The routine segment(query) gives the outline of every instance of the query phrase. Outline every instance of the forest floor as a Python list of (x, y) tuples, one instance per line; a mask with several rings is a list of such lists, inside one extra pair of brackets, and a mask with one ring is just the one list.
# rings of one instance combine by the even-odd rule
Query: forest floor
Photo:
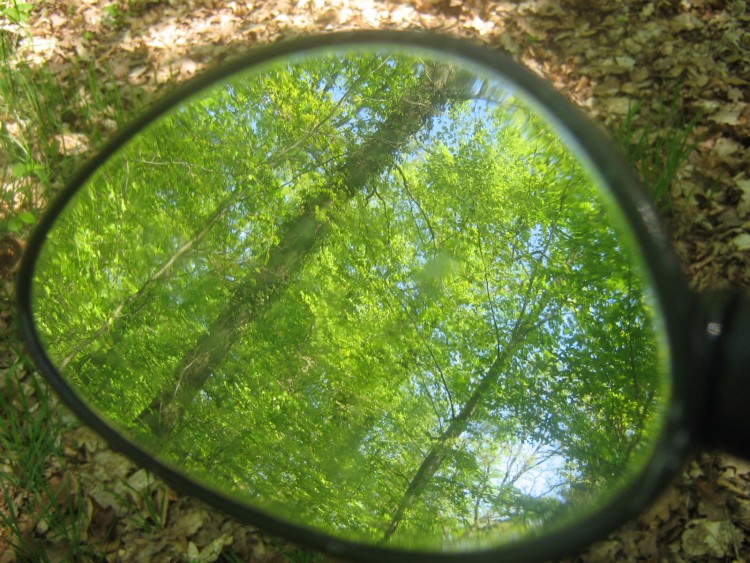
[[(79, 164), (124, 122), (176, 84), (254, 46), (296, 35), (352, 29), (427, 29), (463, 36), (504, 50), (549, 81), (615, 136), (643, 139), (640, 168), (648, 186), (657, 185), (667, 155), (683, 148), (693, 149), (664, 192), (656, 195), (690, 285), (698, 291), (750, 287), (750, 10), (743, 0), (526, 1), (440, 0), (385, 1), (351, 0), (248, 1), (38, 0), (32, 4), (0, 1), (0, 33), (3, 39), (0, 169), (4, 189), (0, 201), (0, 275), (3, 285), (0, 306), (0, 425), (4, 425), (0, 455), (0, 563), (22, 560), (161, 561), (319, 561), (331, 559), (268, 536), (174, 492), (115, 452), (92, 432), (79, 426), (40, 383), (16, 335), (12, 281), (27, 234), (47, 201)], [(574, 560), (750, 561), (750, 464), (717, 453), (702, 452), (689, 463), (680, 478), (647, 513), (576, 556)]]

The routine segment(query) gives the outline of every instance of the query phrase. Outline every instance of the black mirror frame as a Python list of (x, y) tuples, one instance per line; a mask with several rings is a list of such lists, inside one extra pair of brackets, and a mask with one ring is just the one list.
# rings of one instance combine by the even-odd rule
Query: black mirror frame
[[(112, 446), (174, 487), (214, 506), (228, 514), (299, 543), (345, 558), (364, 560), (447, 562), (531, 561), (573, 554), (643, 511), (678, 472), (690, 451), (705, 439), (707, 377), (709, 364), (716, 356), (715, 342), (706, 335), (709, 321), (721, 326), (727, 306), (723, 299), (706, 309), (690, 293), (652, 204), (630, 168), (599, 129), (552, 87), (504, 54), (465, 40), (427, 33), (390, 31), (359, 31), (298, 38), (259, 48), (180, 87), (123, 130), (78, 172), (50, 206), (28, 243), (18, 276), (17, 301), (21, 333), (38, 368), (80, 420), (103, 436)], [(407, 48), (420, 48), (464, 60), (505, 78), (565, 139), (575, 153), (584, 159), (620, 208), (643, 255), (664, 318), (671, 354), (672, 397), (664, 416), (664, 425), (653, 454), (639, 477), (594, 514), (589, 515), (569, 528), (557, 528), (506, 546), (469, 553), (440, 553), (389, 549), (341, 540), (289, 523), (241, 503), (228, 496), (208, 488), (157, 459), (119, 433), (87, 405), (68, 384), (47, 355), (36, 330), (32, 309), (32, 283), (35, 265), (45, 238), (62, 210), (92, 174), (118, 150), (148, 124), (196, 93), (231, 75), (278, 58), (324, 48), (374, 45)]]

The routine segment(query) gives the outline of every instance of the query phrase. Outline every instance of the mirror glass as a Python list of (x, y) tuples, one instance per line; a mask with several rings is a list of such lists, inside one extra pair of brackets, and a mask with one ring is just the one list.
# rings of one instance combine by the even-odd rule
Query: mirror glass
[(382, 546), (451, 552), (506, 544), (583, 519), (623, 489), (652, 455), (670, 393), (669, 354), (657, 304), (633, 237), (588, 165), (510, 83), (488, 69), (442, 53), (385, 45), (319, 49), (245, 69), (191, 96), (133, 136), (92, 174), (60, 214), (38, 256), (32, 292), (36, 325), (45, 348), (65, 380), (99, 416), (147, 452), (209, 488), (293, 524), (342, 539)]

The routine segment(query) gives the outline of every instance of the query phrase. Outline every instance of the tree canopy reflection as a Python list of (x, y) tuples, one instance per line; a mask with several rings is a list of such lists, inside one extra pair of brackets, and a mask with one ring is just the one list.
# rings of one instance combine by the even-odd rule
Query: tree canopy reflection
[(344, 538), (411, 547), (452, 550), (474, 545), (494, 545), (565, 518), (615, 490), (651, 450), (665, 398), (665, 351), (639, 263), (586, 171), (551, 129), (493, 78), (423, 57), (383, 52), (320, 57), (280, 64), (229, 81), (188, 102), (141, 133), (96, 173), (54, 226), (40, 259), (33, 296), (40, 333), (67, 380), (98, 410), (164, 460), (269, 512)]

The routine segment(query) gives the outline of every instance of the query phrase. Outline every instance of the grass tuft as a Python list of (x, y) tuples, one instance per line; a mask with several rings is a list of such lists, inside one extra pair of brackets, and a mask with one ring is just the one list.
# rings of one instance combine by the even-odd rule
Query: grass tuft
[(101, 79), (100, 73), (91, 62), (71, 61), (65, 76), (58, 76), (43, 65), (30, 64), (19, 51), (21, 43), (19, 34), (0, 32), (0, 181), (2, 185), (0, 196), (0, 237), (7, 233), (26, 234), (35, 223), (49, 200), (95, 147), (100, 146), (137, 108), (127, 110), (119, 89), (115, 84)]
[[(102, 143), (125, 119), (125, 112), (118, 88), (103, 83), (91, 62), (71, 61), (65, 76), (56, 74), (45, 65), (27, 61), (23, 49), (24, 41), (31, 37), (26, 24), (34, 8), (30, 3), (0, 0), (0, 17), (11, 24), (0, 30), (0, 246), (17, 240), (20, 257), (21, 242), (37, 221), (50, 199), (94, 147)], [(75, 473), (68, 470), (61, 444), (61, 436), (69, 424), (63, 422), (58, 404), (43, 379), (25, 357), (22, 344), (13, 329), (11, 264), (1, 263), (2, 296), (0, 312), (0, 560), (8, 546), (20, 561), (78, 561), (101, 560), (86, 540), (87, 504), (77, 487)], [(83, 150), (74, 150), (77, 141)]]
[(643, 102), (636, 103), (631, 107), (622, 124), (613, 131), (616, 143), (632, 163), (662, 213), (666, 215), (674, 211), (674, 201), (672, 197), (672, 189), (680, 171), (698, 143), (692, 138), (700, 116), (695, 116), (686, 123), (681, 111), (679, 92), (677, 90), (668, 104), (661, 100), (657, 102), (655, 115), (649, 116), (649, 122), (645, 125), (638, 126), (636, 122), (643, 109)]
[(4, 380), (3, 391), (0, 395), (0, 411), (3, 423), (0, 432), (0, 446), (10, 459), (12, 470), (3, 473), (3, 480), (17, 487), (36, 492), (43, 490), (46, 481), (45, 468), (49, 457), (61, 458), (59, 443), (60, 421), (51, 408), (52, 401), (47, 387), (40, 382), (37, 374), (22, 375), (26, 367), (20, 360), (10, 366), (3, 375)]
[(93, 552), (83, 541), (81, 532), (82, 500), (75, 493), (74, 478), (66, 475), (64, 467), (65, 462), (60, 442), (62, 423), (55, 401), (39, 375), (31, 370), (31, 366), (21, 357), (13, 362), (2, 375), (0, 386), (0, 499), (0, 541), (12, 547), (19, 559), (29, 561), (80, 560), (80, 556)]

